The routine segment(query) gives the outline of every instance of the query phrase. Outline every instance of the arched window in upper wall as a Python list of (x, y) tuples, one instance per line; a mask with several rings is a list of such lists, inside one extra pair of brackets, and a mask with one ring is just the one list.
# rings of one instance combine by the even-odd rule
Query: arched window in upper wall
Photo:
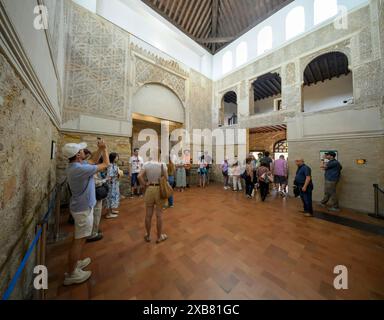
[(305, 11), (303, 6), (300, 6), (293, 8), (288, 14), (286, 18), (286, 40), (290, 40), (292, 38), (305, 31)]
[(272, 27), (270, 26), (266, 26), (261, 30), (259, 31), (257, 44), (258, 46), (258, 53), (259, 55), (271, 49), (272, 49), (273, 39), (273, 34)]
[(232, 70), (233, 66), (233, 58), (232, 53), (231, 51), (227, 51), (223, 56), (222, 61), (222, 68), (223, 74), (224, 74)]
[(237, 46), (236, 51), (236, 65), (237, 67), (247, 62), (248, 56), (248, 51), (247, 44), (246, 42), (242, 42)]
[(314, 0), (314, 23), (315, 25), (319, 24), (336, 15), (337, 15), (338, 11), (338, 1), (336, 0)]

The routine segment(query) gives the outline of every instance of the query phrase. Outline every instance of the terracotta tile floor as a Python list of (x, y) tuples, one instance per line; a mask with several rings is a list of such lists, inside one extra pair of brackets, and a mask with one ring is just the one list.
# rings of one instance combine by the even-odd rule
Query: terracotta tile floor
[[(50, 246), (47, 253), (49, 276), (48, 299), (384, 299), (384, 237), (364, 232), (322, 220), (305, 218), (297, 212), (301, 207), (300, 199), (283, 199), (270, 196), (264, 204), (257, 200), (248, 200), (243, 193), (224, 191), (221, 186), (212, 185), (205, 189), (193, 188), (183, 193), (175, 193), (175, 207), (164, 212), (165, 232), (170, 236), (167, 241), (157, 246), (153, 241), (149, 244), (143, 241), (144, 204), (142, 199), (126, 199), (122, 201), (120, 218), (113, 220), (102, 220), (103, 240), (85, 245), (84, 257), (89, 256), (93, 261), (89, 267), (93, 274), (89, 281), (80, 285), (68, 287), (61, 286), (67, 261), (67, 253), (70, 239)], [(336, 265), (346, 265), (349, 272), (349, 290), (335, 290), (333, 286), (334, 275), (333, 270)], [(357, 218), (356, 213), (344, 211), (343, 216)], [(64, 224), (62, 230), (72, 232), (72, 226)], [(377, 223), (374, 219), (365, 217), (361, 220)]]

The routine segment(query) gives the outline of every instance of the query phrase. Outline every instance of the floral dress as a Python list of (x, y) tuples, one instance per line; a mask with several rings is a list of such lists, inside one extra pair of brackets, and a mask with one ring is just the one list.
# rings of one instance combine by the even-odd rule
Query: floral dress
[(110, 164), (107, 170), (107, 176), (109, 189), (107, 198), (106, 199), (106, 208), (111, 209), (115, 209), (119, 207), (120, 195), (119, 186), (119, 182), (118, 178), (119, 178), (118, 166), (115, 164)]

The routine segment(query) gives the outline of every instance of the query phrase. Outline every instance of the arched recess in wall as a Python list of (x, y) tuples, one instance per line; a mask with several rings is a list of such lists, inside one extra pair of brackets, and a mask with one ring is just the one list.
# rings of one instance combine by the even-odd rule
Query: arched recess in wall
[(314, 59), (305, 67), (303, 78), (303, 112), (309, 112), (318, 111), (350, 105), (354, 103), (353, 92), (353, 77), (349, 65), (348, 57), (343, 52), (328, 52)]
[(336, 0), (314, 0), (314, 24), (316, 25), (321, 23), (338, 14), (338, 1)]
[(133, 97), (133, 105), (132, 112), (140, 114), (181, 123), (185, 123), (185, 112), (183, 104), (177, 95), (168, 87), (157, 83), (148, 83), (140, 87)]
[(237, 100), (237, 96), (236, 92), (232, 91), (228, 91), (230, 92), (225, 93), (221, 101), (221, 103), (219, 115), (219, 126), (224, 126), (222, 125), (228, 126), (237, 124), (238, 109)]
[(305, 10), (303, 6), (299, 6), (294, 8), (287, 14), (286, 21), (286, 28), (285, 26), (286, 34), (286, 40), (289, 40), (302, 33), (305, 31)]
[(231, 51), (228, 51), (223, 55), (222, 60), (222, 73), (224, 74), (230, 72), (233, 68), (233, 56)]
[(237, 46), (236, 51), (236, 67), (240, 66), (247, 62), (248, 56), (248, 50), (247, 43), (244, 41)]
[(260, 30), (258, 34), (257, 46), (258, 54), (260, 55), (271, 49), (272, 49), (273, 41), (273, 31), (271, 26), (267, 26)]
[(282, 102), (282, 83), (281, 78), (278, 72), (272, 72), (260, 76), (254, 81), (252, 83), (251, 87), (253, 91), (253, 95), (254, 101), (250, 101), (250, 115), (265, 114), (276, 111), (280, 111), (284, 109)]

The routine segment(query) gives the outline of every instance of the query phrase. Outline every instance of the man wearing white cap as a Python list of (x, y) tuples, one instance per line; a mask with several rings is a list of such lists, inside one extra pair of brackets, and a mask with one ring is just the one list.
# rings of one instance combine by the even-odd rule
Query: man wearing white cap
[[(66, 172), (69, 186), (72, 194), (70, 201), (70, 210), (75, 222), (74, 238), (72, 244), (69, 254), (68, 271), (65, 275), (64, 285), (70, 285), (85, 282), (91, 275), (91, 271), (82, 270), (91, 263), (90, 257), (80, 261), (82, 250), (87, 237), (91, 236), (93, 225), (93, 210), (96, 202), (94, 174), (107, 168), (109, 164), (109, 158), (106, 145), (103, 140), (98, 140), (98, 150), (91, 159), (84, 163), (86, 156), (83, 150), (87, 147), (87, 143), (69, 143), (64, 146), (62, 150), (63, 156), (69, 160), (69, 165)], [(101, 155), (103, 158), (103, 164), (96, 165)]]

